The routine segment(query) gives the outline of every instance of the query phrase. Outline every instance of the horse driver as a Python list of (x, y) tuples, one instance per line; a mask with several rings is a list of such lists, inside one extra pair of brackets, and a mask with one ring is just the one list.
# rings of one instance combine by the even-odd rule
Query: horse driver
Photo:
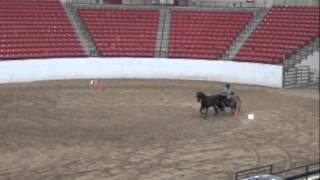
[(224, 98), (224, 102), (226, 106), (229, 106), (230, 104), (230, 99), (232, 96), (232, 92), (231, 88), (229, 84), (226, 84), (222, 93), (221, 94)]

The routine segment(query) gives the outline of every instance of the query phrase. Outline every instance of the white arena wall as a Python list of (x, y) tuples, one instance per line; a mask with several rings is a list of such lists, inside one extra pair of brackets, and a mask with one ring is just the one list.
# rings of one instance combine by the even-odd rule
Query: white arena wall
[(282, 88), (282, 66), (280, 65), (226, 61), (210, 60), (171, 59), (151, 58), (55, 58), (53, 59), (19, 60), (5, 61), (0, 61), (0, 83), (5, 83), (28, 82), (46, 80), (79, 79), (92, 79), (97, 78), (116, 79), (120, 78), (149, 79), (169, 79), (192, 80), (199, 80), (225, 82), (273, 87), (278, 88)]

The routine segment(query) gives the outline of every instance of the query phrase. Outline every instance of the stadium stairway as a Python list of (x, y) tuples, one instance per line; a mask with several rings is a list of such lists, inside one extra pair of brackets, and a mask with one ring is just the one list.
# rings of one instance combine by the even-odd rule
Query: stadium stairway
[(165, 20), (166, 22), (166, 14), (168, 13), (168, 9), (165, 7), (161, 7), (159, 10), (160, 14), (159, 17), (157, 33), (156, 37), (155, 52), (155, 57), (161, 57), (162, 47), (163, 38), (165, 29), (166, 28), (165, 24), (166, 26)]
[(253, 12), (253, 18), (251, 18), (251, 19), (245, 27), (239, 34), (235, 40), (234, 40), (232, 45), (228, 48), (222, 58), (225, 59), (233, 59), (234, 57), (240, 49), (245, 42), (256, 27), (266, 14), (267, 14), (268, 10), (268, 9), (263, 8), (259, 8)]
[(88, 32), (79, 17), (76, 11), (77, 7), (72, 4), (68, 3), (64, 4), (63, 5), (63, 6), (68, 17), (78, 36), (81, 43), (81, 44), (85, 50), (86, 54), (89, 56), (97, 56), (97, 51), (95, 46), (91, 39), (91, 38)]
[(160, 9), (159, 24), (158, 29), (156, 42), (155, 49), (155, 57), (167, 57), (168, 51), (168, 38), (170, 29), (171, 11), (172, 10), (165, 6)]

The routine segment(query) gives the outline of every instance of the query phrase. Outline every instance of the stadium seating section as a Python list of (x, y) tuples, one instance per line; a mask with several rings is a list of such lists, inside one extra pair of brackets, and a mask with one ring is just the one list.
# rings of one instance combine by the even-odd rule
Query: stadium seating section
[(252, 16), (252, 12), (242, 11), (211, 11), (177, 10), (173, 10), (171, 18), (171, 26), (169, 38), (169, 43), (168, 56), (171, 57), (199, 58), (208, 59), (216, 59), (221, 57), (232, 42), (247, 23)]
[(110, 56), (149, 57), (153, 57), (157, 31), (159, 15), (159, 9), (120, 9), (86, 8), (82, 8), (78, 10), (78, 12), (82, 19), (88, 31), (91, 35), (91, 38), (96, 46), (98, 51), (98, 54), (102, 56)]
[(284, 57), (289, 57), (296, 49), (301, 48), (319, 35), (319, 7), (298, 7), (290, 6), (288, 7), (274, 6), (263, 19), (247, 40), (238, 53), (235, 58), (235, 60), (242, 61), (251, 61), (269, 63), (274, 63), (276, 64), (281, 63)]
[[(85, 52), (59, 0), (0, 0), (0, 59), (13, 59), (53, 57), (85, 56)], [(169, 39), (168, 46), (168, 58), (220, 59), (228, 48), (243, 29), (253, 15), (251, 11), (211, 10), (172, 9), (169, 37), (163, 37)], [(159, 15), (159, 9), (153, 8), (107, 8), (87, 7), (78, 9), (78, 14), (83, 22), (100, 56), (154, 57)], [(235, 61), (242, 61), (281, 64), (284, 57), (290, 57), (297, 49), (301, 48), (319, 36), (319, 6), (273, 6), (251, 34), (234, 58)]]
[(59, 1), (49, 0), (5, 0), (7, 1), (0, 0), (0, 59), (34, 58), (45, 57), (84, 56), (84, 51), (79, 42), (72, 26), (64, 11), (63, 7)]

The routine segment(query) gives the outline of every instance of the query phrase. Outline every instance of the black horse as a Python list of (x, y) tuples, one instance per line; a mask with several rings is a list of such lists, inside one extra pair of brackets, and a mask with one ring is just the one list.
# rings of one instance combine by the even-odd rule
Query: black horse
[(202, 92), (197, 92), (196, 96), (197, 100), (197, 101), (201, 103), (200, 109), (200, 113), (203, 114), (202, 110), (203, 112), (204, 108), (205, 110), (204, 118), (208, 117), (207, 116), (208, 109), (212, 106), (215, 112), (214, 116), (216, 116), (218, 114), (218, 110), (224, 111), (224, 101), (223, 96), (219, 95), (215, 95), (209, 96), (206, 95)]

